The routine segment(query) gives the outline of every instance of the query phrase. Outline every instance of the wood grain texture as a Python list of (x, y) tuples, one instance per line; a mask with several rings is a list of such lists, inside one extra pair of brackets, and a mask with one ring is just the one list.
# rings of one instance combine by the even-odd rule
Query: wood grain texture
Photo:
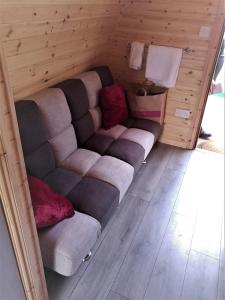
[(119, 15), (119, 2), (116, 0), (98, 1), (100, 0), (78, 1), (65, 1), (49, 0), (47, 1), (10, 1), (1, 3), (0, 20), (0, 37), (3, 42), (5, 54), (7, 59), (7, 66), (9, 70), (9, 75), (15, 99), (20, 99), (32, 93), (75, 75), (99, 63), (100, 58), (105, 55), (107, 45), (114, 28)]
[(24, 289), (27, 299), (48, 299), (46, 284), (44, 278), (44, 273), (36, 227), (34, 219), (24, 162), (17, 124), (13, 97), (9, 84), (7, 69), (5, 63), (5, 59), (0, 42), (0, 93), (1, 97), (0, 114), (0, 198), (5, 214), (20, 273)]
[[(128, 86), (135, 82), (143, 82), (144, 78), (144, 70), (139, 71), (135, 71), (128, 68), (129, 50), (129, 44), (135, 40), (143, 42), (147, 45), (152, 44), (182, 48), (189, 47), (192, 51), (190, 54), (184, 53), (182, 60), (177, 83), (175, 88), (170, 89), (168, 94), (164, 130), (161, 139), (162, 142), (184, 148), (191, 148), (193, 147), (199, 123), (203, 109), (213, 63), (216, 54), (216, 50), (224, 20), (224, 1), (218, 0), (211, 2), (205, 0), (189, 1), (185, 0), (181, 1), (169, 0), (140, 1), (136, 0), (131, 1), (121, 0), (121, 16), (109, 50), (110, 55), (108, 59), (115, 76), (117, 80)], [(191, 113), (190, 119), (182, 119), (175, 116), (175, 108), (188, 109)], [(210, 37), (206, 38), (199, 37), (199, 33), (201, 26), (208, 26), (211, 31)]]
[(112, 288), (115, 291), (133, 300), (138, 299), (143, 299), (146, 290), (149, 283), (149, 278), (153, 270), (156, 259), (168, 224), (171, 216), (172, 210), (184, 175), (176, 171), (165, 170), (161, 172), (161, 178), (158, 184), (158, 188), (154, 188), (155, 192), (148, 209), (131, 246), (129, 252), (117, 277)]
[(151, 279), (146, 292), (144, 299), (146, 300), (151, 299), (163, 300), (168, 299), (179, 300), (182, 289), (189, 252), (190, 248), (194, 225), (194, 219), (193, 219), (176, 214), (173, 214), (168, 225), (163, 242), (158, 255), (152, 274)]
[(131, 300), (126, 297), (119, 295), (119, 294), (112, 291), (111, 290), (106, 300)]
[(209, 300), (216, 299), (217, 295), (217, 282), (219, 266), (219, 262), (218, 260), (197, 252), (191, 251), (188, 264), (187, 269), (186, 277), (184, 283), (183, 292), (181, 298), (182, 300), (199, 299)]

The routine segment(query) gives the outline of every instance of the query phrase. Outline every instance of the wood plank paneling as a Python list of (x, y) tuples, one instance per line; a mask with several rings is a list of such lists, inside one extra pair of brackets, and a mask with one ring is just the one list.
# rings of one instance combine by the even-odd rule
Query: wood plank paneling
[(2, 47), (0, 47), (0, 124), (0, 201), (2, 202), (13, 245), (25, 292), (27, 299), (48, 299), (47, 291), (44, 279), (44, 274), (37, 234), (30, 197), (26, 173), (22, 154), (22, 150), (16, 121), (14, 103), (12, 93), (9, 87), (9, 82)]
[(19, 99), (59, 81), (67, 78), (93, 66), (99, 63), (101, 57), (106, 54), (106, 47), (117, 22), (120, 10), (119, 0), (89, 0), (83, 1), (73, 0), (49, 0), (47, 1), (1, 1), (0, 20), (0, 37), (3, 42), (5, 55), (7, 60), (7, 65), (9, 72), (9, 76), (15, 99)]
[[(0, 14), (0, 37), (3, 42), (12, 89), (16, 100), (49, 86), (98, 64), (106, 64), (110, 65), (115, 78), (126, 86), (134, 82), (142, 82), (144, 78), (144, 70), (136, 72), (128, 68), (129, 51), (128, 44), (134, 40), (161, 45), (184, 48), (188, 47), (192, 49), (191, 53), (183, 55), (180, 71), (176, 87), (169, 90), (165, 120), (165, 128), (160, 141), (189, 149), (193, 146), (198, 124), (204, 105), (204, 94), (206, 90), (212, 64), (224, 15), (223, 0), (217, 0), (210, 2), (206, 0), (184, 0), (180, 1), (170, 0), (120, 0), (49, 0), (45, 1), (29, 0), (2, 0)], [(185, 108), (191, 111), (191, 116), (188, 120), (179, 118), (174, 115), (175, 108)], [(199, 38), (199, 31), (201, 26), (209, 26), (212, 34), (207, 38)]]
[[(115, 77), (127, 87), (134, 82), (144, 82), (144, 70), (138, 71), (134, 71), (128, 68), (129, 52), (129, 43), (135, 40), (143, 42), (147, 45), (152, 44), (182, 48), (190, 47), (192, 52), (187, 54), (183, 54), (180, 70), (176, 87), (169, 90), (165, 120), (165, 126), (161, 141), (170, 144), (185, 148), (191, 148), (194, 143), (196, 128), (200, 118), (200, 115), (203, 109), (204, 95), (206, 91), (212, 67), (212, 61), (215, 56), (216, 50), (221, 29), (224, 18), (224, 1), (216, 0), (212, 2), (205, 0), (190, 1), (186, 0), (179, 1), (171, 0), (131, 0), (133, 1), (121, 0), (121, 16), (111, 44), (109, 60)], [(175, 116), (175, 108), (184, 108), (192, 111), (191, 116), (188, 120), (179, 118)], [(201, 26), (208, 26), (211, 31), (211, 35), (206, 38), (199, 37), (199, 33)]]

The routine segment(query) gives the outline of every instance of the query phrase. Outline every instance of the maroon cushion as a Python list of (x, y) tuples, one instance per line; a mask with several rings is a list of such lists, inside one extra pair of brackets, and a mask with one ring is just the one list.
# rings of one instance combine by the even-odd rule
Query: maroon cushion
[(36, 224), (37, 228), (41, 228), (53, 225), (66, 218), (73, 216), (75, 212), (73, 207), (71, 203), (64, 197), (54, 192), (47, 184), (40, 180), (34, 177), (29, 176), (28, 179), (30, 190), (35, 219)]
[(123, 89), (120, 85), (116, 84), (109, 86), (103, 88), (100, 93), (100, 104), (102, 112), (102, 116), (103, 126), (105, 129), (109, 129), (114, 126), (124, 121), (128, 118), (128, 112), (126, 100), (125, 95)]

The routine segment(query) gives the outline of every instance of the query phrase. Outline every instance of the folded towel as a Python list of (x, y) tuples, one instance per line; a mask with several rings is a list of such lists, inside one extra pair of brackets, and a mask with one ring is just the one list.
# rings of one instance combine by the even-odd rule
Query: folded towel
[(139, 42), (132, 42), (131, 46), (130, 59), (129, 63), (129, 67), (135, 70), (140, 70), (142, 66), (143, 55), (144, 51), (144, 44)]
[(146, 68), (145, 77), (156, 84), (164, 87), (171, 88), (175, 86), (177, 79), (181, 61), (182, 57), (182, 49), (175, 48), (169, 47), (158, 46), (150, 45), (148, 49)]

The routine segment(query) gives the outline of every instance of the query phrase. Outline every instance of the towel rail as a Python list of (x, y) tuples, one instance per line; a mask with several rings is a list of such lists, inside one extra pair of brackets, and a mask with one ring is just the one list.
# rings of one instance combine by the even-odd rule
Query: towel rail
[[(184, 53), (188, 54), (193, 52), (195, 51), (188, 47), (184, 47), (186, 48), (182, 48)], [(131, 48), (131, 43), (128, 43), (128, 47), (130, 51)], [(145, 45), (144, 49), (145, 48), (146, 51), (148, 49), (148, 45)]]

